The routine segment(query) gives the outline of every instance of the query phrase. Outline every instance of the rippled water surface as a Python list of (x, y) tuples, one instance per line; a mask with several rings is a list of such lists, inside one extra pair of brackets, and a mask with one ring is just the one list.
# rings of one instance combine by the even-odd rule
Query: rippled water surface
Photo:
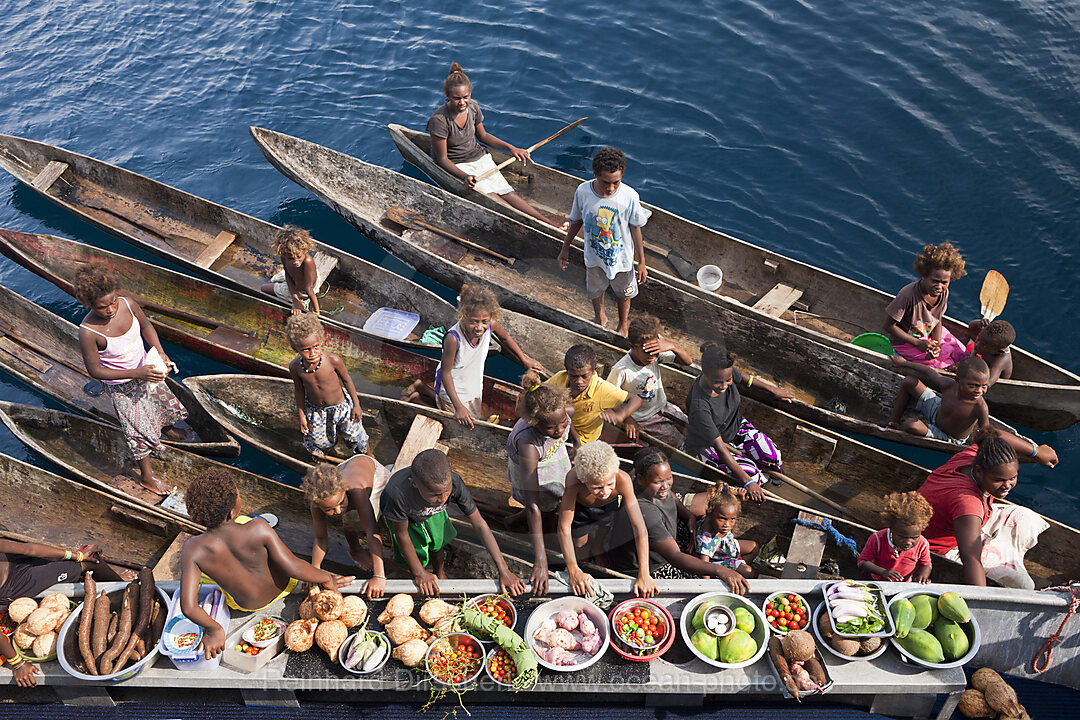
[[(439, 88), (451, 60), (459, 60), (470, 74), (491, 132), (525, 146), (584, 114), (589, 122), (538, 152), (539, 161), (582, 175), (596, 146), (614, 143), (630, 157), (626, 180), (650, 202), (756, 243), (892, 291), (912, 280), (911, 261), (923, 243), (950, 240), (963, 250), (971, 276), (953, 284), (951, 313), (965, 317), (977, 314), (979, 283), (989, 267), (1004, 272), (1012, 287), (1005, 316), (1018, 327), (1021, 345), (1073, 370), (1080, 368), (1078, 260), (1080, 169), (1080, 10), (1074, 3), (961, 0), (946, 4), (923, 2), (640, 2), (378, 2), (135, 2), (9, 0), (0, 19), (0, 132), (30, 137), (115, 163), (276, 223), (295, 222), (311, 228), (319, 238), (374, 259), (384, 256), (331, 211), (267, 164), (246, 133), (255, 124), (294, 134), (391, 168), (406, 170), (384, 127), (389, 121), (420, 127), (441, 99)], [(65, 235), (149, 260), (139, 251), (86, 225), (4, 176), (0, 177), (0, 227)], [(1048, 514), (1073, 523), (1079, 507), (1080, 430), (1040, 435), (1057, 448), (1063, 462), (1055, 472), (1025, 468), (1014, 496)], [(0, 281), (74, 321), (82, 315), (73, 299), (3, 258)], [(0, 396), (25, 402), (50, 404), (10, 377), (0, 373)], [(205, 359), (176, 350), (185, 375), (229, 370)], [(287, 473), (246, 447), (241, 465), (286, 479)], [(31, 457), (5, 430), (0, 451)], [(941, 457), (899, 451), (927, 465)]]

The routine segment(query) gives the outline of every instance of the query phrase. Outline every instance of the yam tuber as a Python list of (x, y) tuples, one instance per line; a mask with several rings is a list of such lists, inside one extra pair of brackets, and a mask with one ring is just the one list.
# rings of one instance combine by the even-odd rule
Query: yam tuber
[(115, 636), (119, 617), (116, 612), (111, 612), (109, 622), (106, 638), (106, 643), (111, 643)]
[(149, 624), (156, 591), (152, 570), (144, 565), (139, 572), (138, 610), (135, 623), (125, 646), (115, 663), (116, 669), (121, 669), (128, 662), (136, 643), (142, 636)]
[(90, 645), (90, 637), (96, 600), (96, 583), (93, 577), (93, 571), (88, 571), (84, 577), (84, 599), (80, 619), (78, 635), (78, 647), (86, 669), (86, 674), (97, 675), (96, 663)]
[(107, 648), (107, 634), (111, 618), (110, 605), (106, 592), (102, 591), (95, 602), (94, 617), (91, 638), (91, 650), (96, 664)]
[(983, 693), (987, 703), (992, 709), (1000, 713), (1002, 717), (1013, 718), (1021, 716), (1023, 712), (1015, 692), (1008, 684), (1002, 680), (987, 685)]
[(98, 667), (100, 675), (110, 675), (114, 670), (114, 663), (124, 649), (131, 632), (133, 617), (133, 610), (137, 588), (137, 581), (131, 581), (123, 592), (121, 609), (118, 621), (116, 635), (106, 651), (99, 660)]
[(987, 686), (995, 682), (1004, 682), (1000, 675), (991, 668), (981, 668), (972, 673), (971, 682), (972, 687), (983, 693)]

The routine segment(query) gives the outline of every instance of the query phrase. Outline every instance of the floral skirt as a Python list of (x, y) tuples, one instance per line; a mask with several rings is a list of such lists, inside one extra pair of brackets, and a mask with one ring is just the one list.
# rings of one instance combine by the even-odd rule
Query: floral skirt
[(146, 457), (161, 445), (160, 437), (162, 428), (180, 421), (187, 417), (187, 411), (164, 382), (151, 384), (143, 380), (130, 380), (119, 384), (102, 383), (105, 392), (112, 399), (121, 428), (132, 456), (137, 461)]

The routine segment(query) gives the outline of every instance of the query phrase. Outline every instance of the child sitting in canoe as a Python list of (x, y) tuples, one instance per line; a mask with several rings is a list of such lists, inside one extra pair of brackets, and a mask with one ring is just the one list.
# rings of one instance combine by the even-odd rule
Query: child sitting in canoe
[(498, 321), (501, 308), (493, 292), (485, 287), (467, 284), (462, 287), (458, 300), (458, 322), (444, 335), (441, 360), (436, 370), (435, 388), (431, 389), (419, 378), (402, 392), (402, 400), (412, 402), (423, 396), (434, 397), (436, 405), (440, 410), (454, 413), (459, 423), (468, 427), (473, 427), (473, 420), (485, 418), (482, 406), (485, 367), (493, 334), (526, 369), (546, 372), (542, 364), (525, 354)]
[(678, 449), (683, 443), (687, 417), (683, 411), (667, 399), (659, 368), (659, 363), (676, 361), (684, 366), (692, 366), (693, 360), (687, 352), (662, 336), (660, 321), (651, 315), (635, 317), (629, 324), (630, 351), (613, 365), (607, 379), (611, 384), (641, 398), (641, 405), (631, 416), (641, 430)]
[(557, 260), (564, 271), (569, 266), (569, 247), (574, 237), (584, 228), (584, 261), (586, 268), (586, 292), (593, 305), (595, 323), (604, 326), (607, 321), (604, 305), (604, 293), (610, 288), (616, 299), (618, 318), (617, 333), (627, 336), (630, 303), (648, 277), (641, 227), (645, 225), (649, 216), (640, 203), (637, 192), (621, 182), (626, 166), (625, 155), (614, 147), (601, 147), (591, 162), (595, 179), (580, 184), (574, 194), (569, 225)]
[[(1010, 348), (1016, 338), (1016, 331), (1008, 321), (997, 319), (988, 323), (983, 323), (974, 339), (966, 347), (967, 352), (985, 360), (989, 368), (989, 386), (993, 386), (999, 378), (1010, 379), (1013, 370)], [(951, 372), (955, 372), (956, 364), (947, 368)], [(979, 320), (971, 325), (980, 325)]]
[(241, 499), (234, 479), (222, 470), (212, 469), (193, 481), (186, 491), (186, 507), (191, 520), (207, 527), (206, 533), (187, 539), (182, 549), (180, 592), (181, 610), (186, 617), (204, 628), (203, 649), (207, 660), (216, 657), (224, 648), (225, 630), (198, 605), (198, 595), (200, 583), (214, 583), (219, 586), (229, 607), (240, 612), (258, 612), (291, 593), (299, 581), (316, 584), (328, 589), (337, 589), (353, 582), (353, 576), (339, 576), (317, 568), (295, 556), (265, 520), (241, 515)]
[(470, 521), (498, 569), (500, 591), (516, 597), (525, 591), (525, 583), (510, 571), (493, 535), (460, 475), (452, 471), (446, 455), (437, 449), (428, 449), (417, 454), (409, 468), (399, 470), (390, 477), (380, 499), (382, 514), (390, 528), (395, 561), (405, 564), (411, 571), (417, 588), (425, 595), (439, 595), (438, 579), (445, 579), (445, 547), (457, 535), (446, 509), (451, 503)]
[(572, 421), (572, 426), (581, 444), (592, 443), (600, 438), (606, 421), (614, 424), (625, 423), (624, 429), (631, 441), (637, 438), (638, 425), (631, 416), (642, 404), (641, 398), (624, 390), (601, 378), (597, 373), (597, 360), (595, 352), (591, 346), (579, 344), (571, 347), (564, 356), (564, 369), (546, 381), (550, 386), (568, 389), (574, 410)]
[[(364, 585), (363, 592), (368, 599), (381, 598), (385, 589), (386, 578), (382, 555), (382, 538), (377, 526), (380, 497), (388, 479), (388, 471), (370, 455), (358, 454), (338, 466), (322, 463), (311, 468), (305, 476), (301, 488), (310, 502), (314, 539), (311, 564), (320, 569), (328, 547), (327, 517), (342, 516), (342, 524), (350, 555), (359, 568), (372, 571), (371, 577)], [(359, 540), (361, 531), (365, 535), (368, 551), (362, 550)], [(348, 513), (354, 513), (359, 517), (359, 531), (352, 521)]]
[[(729, 566), (710, 562), (705, 559), (683, 552), (678, 541), (680, 522), (690, 524), (693, 520), (691, 510), (672, 493), (673, 477), (667, 456), (656, 447), (644, 447), (634, 456), (634, 485), (641, 514), (646, 527), (650, 552), (650, 576), (659, 579), (693, 579), (701, 577), (722, 579), (735, 594), (745, 594), (749, 587), (743, 576)], [(636, 541), (628, 513), (620, 510), (610, 531), (607, 555), (614, 569), (637, 574)]]
[(885, 528), (873, 533), (868, 539), (858, 558), (858, 567), (873, 580), (883, 581), (929, 583), (932, 566), (930, 546), (928, 540), (922, 536), (934, 512), (928, 501), (915, 491), (903, 493), (891, 493), (885, 497), (881, 515)]
[(289, 373), (294, 383), (295, 395), (300, 430), (304, 437), (304, 446), (312, 455), (335, 448), (339, 432), (353, 453), (366, 453), (368, 437), (362, 423), (362, 411), (353, 382), (343, 362), (337, 354), (323, 350), (324, 329), (315, 314), (292, 315), (286, 323), (286, 335), (291, 347), (299, 354), (289, 363)]
[(764, 470), (782, 470), (782, 456), (772, 440), (741, 415), (740, 386), (749, 392), (752, 387), (773, 401), (792, 401), (791, 394), (753, 375), (745, 376), (733, 366), (737, 355), (727, 351), (726, 346), (715, 341), (702, 346), (701, 373), (692, 385), (685, 402), (689, 423), (683, 450), (703, 462), (729, 473), (742, 485), (743, 495), (758, 503), (765, 500), (762, 486), (769, 482)]
[(453, 62), (442, 87), (446, 99), (443, 105), (432, 114), (427, 123), (426, 129), (431, 139), (431, 156), (446, 172), (459, 179), (468, 187), (496, 198), (508, 205), (548, 225), (559, 225), (540, 213), (516, 193), (499, 171), (495, 171), (482, 180), (477, 178), (496, 166), (489, 152), (480, 143), (509, 153), (526, 165), (531, 159), (529, 151), (510, 144), (489, 133), (484, 126), (484, 115), (476, 101), (472, 100), (472, 84), (459, 63)]
[[(736, 493), (723, 482), (713, 486), (708, 494), (697, 493), (693, 497), (699, 501), (705, 500), (703, 511), (699, 516), (695, 511), (694, 536), (696, 550), (700, 559), (735, 571), (745, 578), (752, 578), (756, 574), (750, 564), (759, 547), (755, 541), (739, 539), (733, 534), (741, 509), (741, 503)], [(691, 508), (692, 512), (701, 508)]]
[(571, 421), (574, 411), (565, 388), (543, 384), (537, 371), (529, 371), (522, 378), (523, 393), (519, 405), (520, 416), (507, 439), (508, 473), (512, 497), (525, 508), (520, 512), (506, 518), (505, 525), (512, 532), (528, 531), (534, 548), (535, 561), (531, 583), (535, 594), (545, 594), (547, 587), (547, 565), (544, 533), (554, 531), (555, 513), (565, 489), (566, 476), (572, 467), (567, 446), (571, 441)]
[(261, 286), (261, 291), (273, 295), (286, 302), (291, 302), (292, 314), (299, 314), (310, 309), (316, 315), (321, 314), (317, 292), (317, 266), (311, 254), (315, 247), (314, 240), (308, 231), (293, 225), (286, 225), (277, 234), (273, 243), (273, 250), (282, 263), (282, 268), (269, 281)]
[[(164, 382), (171, 364), (153, 326), (146, 317), (137, 301), (121, 290), (118, 280), (101, 265), (91, 264), (79, 268), (74, 275), (73, 291), (79, 302), (89, 309), (79, 328), (79, 341), (87, 374), (101, 382), (104, 391), (112, 401), (128, 448), (139, 467), (142, 486), (154, 494), (167, 495), (174, 490), (154, 475), (150, 460), (151, 453), (161, 447), (161, 433), (172, 439), (183, 439), (187, 434), (173, 426), (187, 417), (187, 411)], [(152, 347), (149, 353), (144, 343)]]
[(651, 597), (657, 593), (657, 587), (650, 574), (649, 537), (630, 475), (619, 468), (619, 461), (612, 447), (603, 441), (597, 441), (584, 446), (576, 452), (573, 469), (566, 477), (566, 487), (558, 508), (558, 537), (566, 565), (572, 591), (579, 596), (593, 595), (592, 576), (581, 570), (578, 561), (600, 556), (607, 543), (607, 537), (621, 504), (632, 530), (638, 570), (634, 591), (640, 597)]
[[(965, 262), (952, 244), (945, 242), (938, 245), (926, 245), (916, 257), (914, 268), (921, 278), (902, 288), (886, 309), (885, 333), (891, 340), (895, 351), (910, 361), (938, 369), (946, 368), (956, 363), (968, 354), (963, 344), (941, 323), (947, 308), (950, 281), (965, 276)], [(981, 327), (982, 321), (977, 321), (968, 328), (973, 338)]]

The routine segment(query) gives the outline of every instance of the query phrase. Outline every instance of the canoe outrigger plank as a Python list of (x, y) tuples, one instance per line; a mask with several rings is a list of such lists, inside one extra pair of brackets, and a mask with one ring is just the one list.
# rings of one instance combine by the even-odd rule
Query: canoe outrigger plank
[(417, 413), (392, 467), (391, 474), (410, 466), (414, 458), (421, 452), (436, 446), (442, 434), (444, 426), (435, 420)]

